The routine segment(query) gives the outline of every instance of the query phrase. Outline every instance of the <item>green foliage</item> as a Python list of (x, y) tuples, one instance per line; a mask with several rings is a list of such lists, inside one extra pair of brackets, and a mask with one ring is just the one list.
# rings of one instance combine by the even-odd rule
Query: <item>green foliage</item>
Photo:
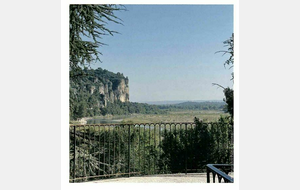
[(219, 121), (211, 128), (211, 135), (212, 133), (214, 152), (213, 150), (214, 163), (226, 163), (233, 164), (233, 136), (233, 126), (232, 121), (230, 117), (220, 117)]
[[(70, 95), (70, 119), (75, 120), (79, 118), (97, 116), (110, 114), (111, 115), (126, 115), (135, 113), (148, 114), (161, 114), (167, 111), (161, 110), (157, 107), (158, 106), (139, 103), (129, 102), (114, 101), (114, 103), (105, 100), (105, 94), (107, 97), (109, 93), (118, 91), (118, 87), (123, 79), (127, 85), (129, 79), (121, 73), (114, 73), (101, 68), (94, 69), (90, 69), (84, 68), (82, 71), (86, 77), (83, 77), (77, 80), (77, 82), (70, 82), (70, 87), (69, 91)], [(100, 93), (100, 88), (102, 90)]]
[(187, 149), (187, 143), (189, 143), (188, 135), (191, 131), (185, 131), (184, 129), (180, 129), (175, 132), (165, 131), (163, 135), (163, 140), (161, 146), (161, 147), (163, 151), (162, 155), (160, 156), (159, 165), (160, 171), (161, 173), (180, 172), (184, 172), (185, 166), (185, 157)]
[[(195, 126), (186, 125), (187, 129), (183, 125), (179, 126), (171, 125), (167, 127), (160, 127), (157, 125), (140, 125), (130, 124), (130, 131), (128, 124), (121, 124), (115, 127), (105, 126), (85, 126), (76, 128), (76, 148), (75, 153), (76, 157), (75, 166), (76, 177), (116, 174), (132, 172), (139, 172), (142, 174), (153, 174), (162, 173), (185, 172), (185, 167), (187, 163), (187, 169), (192, 169), (203, 170), (208, 163), (223, 163), (232, 164), (233, 142), (233, 129), (228, 117), (221, 117), (218, 122), (210, 123), (205, 123), (195, 118)], [(71, 126), (70, 141), (70, 178), (73, 178), (74, 172), (74, 138), (73, 129)], [(89, 180), (89, 178), (84, 179)]]
[(207, 102), (185, 102), (177, 104), (171, 105), (158, 105), (158, 109), (159, 108), (163, 110), (171, 111), (186, 110), (223, 110), (225, 105), (224, 102), (211, 102), (205, 101)]
[(106, 108), (103, 108), (106, 110), (106, 114), (117, 115), (127, 115), (136, 113), (145, 114), (162, 114), (166, 113), (166, 111), (160, 110), (158, 106), (154, 105), (150, 105), (142, 103), (130, 102), (122, 102), (118, 101), (113, 103), (108, 103)]
[(118, 73), (116, 74), (105, 69), (100, 68), (100, 67), (96, 69), (89, 69), (85, 67), (82, 71), (82, 72), (85, 77), (83, 77), (79, 79), (75, 82), (74, 81), (70, 81), (70, 88), (71, 88), (77, 91), (82, 91), (91, 93), (91, 88), (94, 87), (95, 91), (99, 93), (99, 87), (101, 87), (108, 86), (109, 90), (116, 90), (116, 87), (120, 84), (121, 80), (123, 80), (128, 83), (128, 78), (123, 75), (124, 74)]
[[(167, 112), (163, 110), (160, 110), (157, 106), (140, 103), (132, 102), (123, 102), (117, 101), (113, 103), (108, 102), (106, 107), (100, 107), (102, 108), (97, 107), (97, 100), (92, 98), (90, 94), (88, 93), (84, 93), (87, 98), (88, 96), (88, 101), (84, 101), (84, 99), (82, 99), (78, 103), (76, 102), (74, 107), (72, 110), (71, 115), (71, 119), (76, 119), (86, 117), (90, 117), (103, 115), (126, 115), (138, 113), (141, 114), (164, 114)], [(79, 110), (82, 109), (84, 110)]]
[[(103, 109), (105, 104), (105, 99), (104, 94), (99, 93), (99, 88), (105, 86), (112, 87), (109, 89), (113, 91), (112, 86), (118, 85), (122, 79), (128, 82), (128, 78), (125, 78), (123, 74), (118, 73), (116, 74), (101, 68), (95, 69), (90, 69), (84, 68), (82, 71), (85, 76), (79, 79), (75, 82), (70, 80), (69, 98), (70, 104), (70, 119), (73, 120), (84, 117), (90, 117), (100, 115), (107, 115), (107, 110)], [(94, 88), (93, 93), (91, 93), (91, 88)]]
[[(100, 61), (101, 52), (99, 52), (99, 47), (106, 45), (100, 41), (103, 35), (112, 35), (118, 32), (107, 29), (107, 25), (109, 22), (121, 24), (121, 20), (113, 14), (116, 11), (125, 10), (124, 6), (116, 5), (107, 5), (103, 4), (99, 5), (78, 5), (72, 4), (69, 8), (69, 66), (70, 92), (69, 101), (70, 119), (74, 119), (79, 118), (83, 115), (94, 115), (91, 113), (100, 113), (99, 107), (94, 109), (92, 107), (85, 105), (88, 103), (77, 97), (79, 93), (86, 93), (84, 90), (72, 89), (76, 86), (80, 86), (83, 81), (90, 75), (82, 69), (87, 66), (89, 67), (91, 62)], [(80, 106), (84, 108), (88, 106), (89, 110), (82, 111), (82, 113), (78, 113), (78, 109)], [(91, 102), (95, 103), (97, 102), (93, 101)]]
[[(116, 129), (114, 130), (107, 127), (105, 130), (99, 130), (99, 128), (86, 128), (82, 127), (77, 129), (76, 146), (76, 165), (75, 163), (77, 177), (84, 176), (106, 175), (112, 173), (112, 171), (118, 171), (121, 167), (125, 165), (126, 161), (126, 156), (125, 152), (126, 148), (126, 144), (124, 143), (126, 134), (125, 135), (124, 130)], [(73, 154), (70, 155), (70, 176), (74, 176), (74, 139), (71, 135), (71, 142), (70, 146)]]
[[(225, 61), (224, 66), (224, 67), (229, 66), (229, 68), (232, 68), (234, 64), (234, 34), (232, 34), (232, 36), (227, 40), (223, 42), (224, 46), (229, 48), (226, 50), (224, 50), (216, 52), (217, 53), (221, 52), (222, 53), (224, 54), (222, 55), (228, 54), (231, 56)], [(232, 81), (234, 77), (233, 71), (232, 74)]]
[[(224, 102), (226, 102), (226, 104), (225, 111), (229, 113), (233, 123), (234, 113), (234, 90), (230, 88), (229, 87), (225, 88), (218, 84), (212, 83), (215, 85), (217, 85), (223, 88), (224, 96), (225, 94)], [(227, 65), (231, 67), (229, 68), (232, 68), (234, 64), (234, 34), (232, 34), (232, 37), (231, 37), (227, 40), (223, 42), (228, 49), (224, 51), (219, 51), (215, 53), (221, 52), (225, 53), (222, 55), (228, 54), (231, 56), (225, 61), (224, 66), (224, 67)], [(230, 80), (234, 80), (234, 74), (232, 71), (231, 76), (232, 74), (232, 79)]]
[(229, 88), (225, 88), (223, 91), (225, 96), (224, 101), (226, 102), (225, 111), (229, 113), (232, 119), (233, 117), (234, 119), (234, 90)]
[(169, 131), (164, 133), (163, 140), (161, 145), (163, 152), (160, 158), (159, 162), (159, 166), (162, 173), (171, 172), (185, 172), (185, 163), (188, 169), (198, 169), (203, 170), (207, 164), (212, 163), (232, 163), (231, 157), (231, 151), (233, 147), (232, 140), (232, 128), (229, 122), (228, 118), (221, 117), (218, 122), (213, 123), (209, 124), (208, 123), (204, 123), (195, 118), (195, 128), (190, 127), (186, 129), (188, 130), (182, 129)]
[[(76, 131), (77, 135), (76, 137), (75, 164), (75, 169), (76, 177), (102, 175), (106, 175), (118, 173), (128, 173), (130, 167), (130, 172), (142, 172), (146, 174), (154, 173), (154, 167), (157, 167), (158, 151), (158, 146), (153, 144), (154, 132), (150, 128), (134, 127), (131, 125), (130, 133), (128, 124), (115, 127), (90, 127), (78, 127)], [(74, 174), (74, 135), (70, 134), (70, 178), (73, 178)], [(85, 181), (91, 179), (87, 178), (81, 180)], [(128, 158), (130, 153), (130, 159)]]
[(83, 75), (80, 65), (84, 67), (88, 65), (94, 61), (100, 61), (99, 56), (102, 53), (98, 51), (99, 47), (105, 45), (104, 43), (100, 42), (101, 36), (106, 35), (112, 35), (118, 32), (109, 30), (106, 26), (109, 22), (120, 24), (121, 20), (113, 14), (115, 11), (124, 10), (124, 7), (116, 5), (76, 5), (72, 4), (74, 5), (70, 5), (69, 14), (69, 54), (70, 74), (70, 78), (75, 80), (78, 77)]
[[(233, 120), (234, 116), (234, 90), (229, 88), (225, 88), (224, 91), (225, 98), (224, 101), (225, 101), (227, 105), (226, 106), (226, 110), (231, 116), (232, 120)], [(230, 68), (232, 68), (234, 64), (234, 35), (233, 33), (231, 38), (222, 43), (224, 43), (227, 47), (228, 45), (228, 50), (224, 53), (230, 54), (230, 56), (228, 60), (226, 60), (225, 64), (224, 62), (224, 66), (226, 64), (230, 66)], [(234, 78), (234, 74), (232, 71), (232, 81)]]

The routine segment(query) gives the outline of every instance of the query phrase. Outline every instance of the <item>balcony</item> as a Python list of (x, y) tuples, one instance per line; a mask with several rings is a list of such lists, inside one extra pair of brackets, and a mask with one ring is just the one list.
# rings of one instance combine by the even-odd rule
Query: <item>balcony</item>
[(207, 167), (207, 183), (210, 183), (211, 178), (210, 173), (212, 173), (213, 183), (217, 182), (216, 181), (216, 176), (217, 178), (219, 183), (221, 183), (223, 181), (225, 183), (233, 183), (234, 181), (233, 176), (232, 178), (229, 174), (229, 172), (233, 172), (233, 165), (227, 164), (208, 164)]
[[(179, 177), (179, 181), (185, 177), (186, 182), (195, 177), (199, 177), (199, 180), (207, 179), (208, 184), (211, 180), (211, 176), (215, 182), (215, 177), (219, 178), (218, 182), (233, 182), (233, 178), (229, 176), (228, 166), (222, 165), (210, 165), (209, 163), (233, 164), (233, 128), (231, 124), (218, 122), (212, 123), (186, 123), (182, 122), (180, 123), (153, 123), (131, 124), (109, 124), (87, 125), (70, 125), (69, 131), (70, 133), (70, 182), (102, 182), (124, 178), (141, 179), (135, 177), (146, 177), (155, 179), (159, 181), (165, 177)], [(163, 181), (168, 181), (168, 178)]]

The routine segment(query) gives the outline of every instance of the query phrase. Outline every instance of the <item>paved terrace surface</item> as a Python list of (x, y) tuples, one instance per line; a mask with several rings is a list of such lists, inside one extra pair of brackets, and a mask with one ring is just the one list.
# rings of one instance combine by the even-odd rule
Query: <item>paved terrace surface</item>
[[(126, 177), (110, 179), (96, 180), (97, 181), (85, 182), (88, 183), (207, 183), (207, 180), (206, 173), (188, 173), (187, 175), (180, 173), (178, 174), (165, 174), (155, 175), (143, 176), (139, 176), (129, 177), (131, 178)], [(212, 184), (213, 178), (212, 180), (212, 175), (210, 175), (210, 180)], [(230, 176), (233, 177), (233, 173), (229, 173)], [(217, 181), (217, 176), (216, 178), (216, 183)]]

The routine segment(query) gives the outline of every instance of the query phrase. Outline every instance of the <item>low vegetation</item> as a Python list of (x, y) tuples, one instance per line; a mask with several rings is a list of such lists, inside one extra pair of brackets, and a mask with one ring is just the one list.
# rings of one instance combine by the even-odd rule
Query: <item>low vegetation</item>
[(196, 117), (205, 122), (216, 122), (221, 116), (225, 117), (230, 115), (229, 114), (222, 111), (212, 110), (179, 110), (177, 111), (170, 111), (166, 114), (134, 114), (129, 117), (124, 117), (123, 122), (124, 123), (150, 123), (171, 122), (193, 122), (195, 117)]
[[(84, 113), (82, 117), (94, 117), (105, 118), (105, 116), (123, 116), (123, 122), (128, 122), (130, 121), (138, 123), (145, 122), (183, 122), (181, 121), (192, 122), (194, 117), (198, 117), (201, 121), (217, 121), (220, 116), (228, 116), (228, 114), (224, 112), (225, 102), (187, 102), (178, 104), (170, 105), (150, 105), (145, 103), (127, 102), (122, 102), (118, 101), (114, 103), (108, 103), (106, 107), (100, 108), (100, 112), (95, 112), (91, 109)], [(70, 123), (74, 124), (77, 122), (71, 120)]]
[(171, 111), (184, 110), (224, 110), (225, 106), (225, 103), (220, 101), (221, 102), (212, 102), (208, 101), (202, 102), (195, 102), (187, 101), (189, 102), (185, 102), (171, 105), (159, 105), (158, 107), (163, 110)]

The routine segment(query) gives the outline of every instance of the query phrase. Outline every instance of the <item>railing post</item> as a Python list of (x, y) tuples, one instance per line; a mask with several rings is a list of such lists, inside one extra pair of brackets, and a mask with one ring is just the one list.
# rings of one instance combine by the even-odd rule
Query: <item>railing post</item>
[(104, 132), (103, 133), (103, 164), (104, 162), (103, 167), (103, 175), (106, 175), (105, 164), (106, 166), (105, 161), (105, 150), (106, 152), (105, 148), (106, 140), (105, 142), (106, 130), (105, 132), (106, 128), (104, 124), (103, 128)]
[(101, 148), (100, 143), (101, 143), (100, 138), (100, 126), (98, 126), (98, 133), (99, 143), (98, 141), (99, 147), (99, 155), (98, 160), (99, 166), (98, 170), (98, 174), (99, 176), (101, 172), (100, 171), (100, 164), (101, 166), (100, 162), (101, 164), (100, 154), (101, 156), (100, 151)]
[(113, 129), (113, 145), (114, 149), (113, 147), (114, 153), (114, 157), (113, 170), (112, 169), (114, 175), (116, 173), (115, 168), (115, 127), (116, 127), (114, 124)]
[(88, 152), (89, 158), (88, 156), (89, 160), (88, 161), (89, 177), (91, 176), (91, 160), (90, 162), (91, 158), (92, 150), (90, 151), (91, 148), (90, 148), (92, 144), (91, 139), (91, 127), (93, 126), (88, 125), (89, 134), (88, 139), (89, 137), (88, 145), (89, 143), (88, 148)]
[[(119, 163), (120, 161), (120, 153), (121, 152), (120, 148), (121, 150), (120, 145), (120, 129), (121, 125), (119, 125), (118, 128), (118, 136), (119, 150)], [(121, 173), (121, 167), (123, 166), (119, 165), (119, 173)]]
[(146, 127), (145, 129), (146, 125), (144, 123), (144, 143), (143, 141), (144, 145), (144, 163), (143, 161), (144, 167), (144, 176), (146, 172), (146, 167), (145, 169), (146, 164), (145, 161), (146, 163), (145, 150), (146, 136), (146, 130), (145, 132)]
[(137, 171), (141, 172), (141, 156), (140, 143), (141, 142), (140, 139), (141, 132), (140, 134), (141, 127), (142, 126), (138, 125), (139, 131), (139, 136), (138, 140), (139, 138), (138, 143), (138, 148), (139, 162), (139, 170)]
[(207, 168), (207, 183), (210, 183), (210, 173), (208, 167)]
[(188, 138), (187, 131), (187, 124), (185, 124), (185, 132), (186, 136), (185, 145), (185, 173), (187, 176), (187, 140), (188, 142), (187, 136)]
[(108, 174), (110, 177), (111, 171), (111, 163), (110, 165), (111, 161), (110, 150), (111, 149), (110, 146), (111, 136), (110, 131), (111, 125), (108, 125), (108, 172), (109, 170)]
[(128, 177), (130, 177), (130, 126), (129, 124), (128, 137)]
[(75, 125), (73, 130), (74, 134), (74, 157), (73, 170), (74, 170), (73, 173), (73, 184), (75, 182), (76, 174), (75, 176), (76, 168), (76, 128)]
[(148, 175), (149, 175), (151, 171), (151, 167), (150, 162), (151, 164), (150, 158), (151, 160), (150, 153), (151, 140), (151, 136), (150, 131), (151, 133), (150, 128), (150, 123), (148, 127), (149, 131), (149, 152), (148, 150), (149, 158), (149, 162), (148, 171)]
[[(155, 137), (156, 130), (156, 126), (154, 123), (154, 148), (156, 151), (156, 135)], [(154, 154), (154, 174), (156, 174), (156, 166), (155, 168), (157, 159), (155, 156), (157, 154)]]

